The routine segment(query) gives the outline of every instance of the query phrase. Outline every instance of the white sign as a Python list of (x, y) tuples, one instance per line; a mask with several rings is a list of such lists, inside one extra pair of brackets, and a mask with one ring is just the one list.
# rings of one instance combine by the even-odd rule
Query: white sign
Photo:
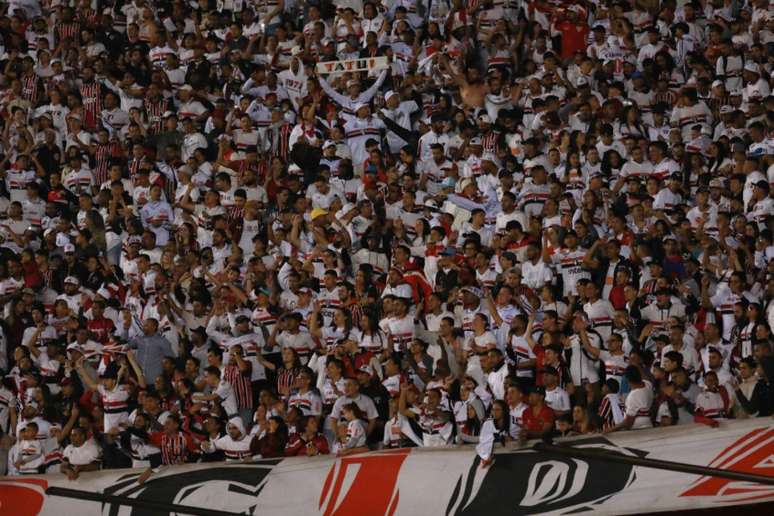
[(338, 74), (350, 72), (359, 72), (376, 70), (389, 67), (387, 57), (381, 56), (380, 57), (362, 58), (346, 60), (323, 62), (317, 63), (317, 73), (324, 74)]

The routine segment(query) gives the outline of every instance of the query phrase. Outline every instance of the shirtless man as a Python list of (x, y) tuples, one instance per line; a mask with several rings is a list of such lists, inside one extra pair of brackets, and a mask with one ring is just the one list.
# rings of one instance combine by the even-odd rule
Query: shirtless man
[(460, 89), (460, 95), (463, 103), (466, 107), (473, 108), (483, 108), (485, 105), (485, 99), (488, 92), (488, 88), (486, 83), (481, 76), (479, 71), (475, 68), (468, 68), (466, 73), (458, 73), (449, 61), (448, 56), (444, 56), (440, 64), (441, 68), (444, 72), (449, 74)]

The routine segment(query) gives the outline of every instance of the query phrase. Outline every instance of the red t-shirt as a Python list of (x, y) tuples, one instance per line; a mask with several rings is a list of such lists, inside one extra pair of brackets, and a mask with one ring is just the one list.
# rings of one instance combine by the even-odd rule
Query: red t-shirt
[(535, 414), (532, 407), (527, 408), (523, 413), (522, 418), (522, 423), (524, 428), (529, 431), (536, 432), (542, 432), (546, 423), (550, 423), (551, 428), (554, 426), (554, 413), (545, 403), (537, 414)]
[(582, 51), (586, 49), (589, 32), (589, 27), (584, 24), (575, 24), (568, 21), (564, 21), (557, 24), (556, 27), (561, 33), (561, 56), (563, 60), (573, 56), (576, 51)]

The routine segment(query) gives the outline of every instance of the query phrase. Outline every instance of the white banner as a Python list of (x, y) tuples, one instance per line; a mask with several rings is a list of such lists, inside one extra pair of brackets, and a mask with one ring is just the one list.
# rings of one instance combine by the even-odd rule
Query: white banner
[(387, 57), (381, 56), (380, 57), (362, 58), (357, 59), (323, 62), (317, 63), (317, 73), (322, 74), (338, 74), (350, 72), (357, 72), (377, 70), (388, 67), (388, 62)]
[[(340, 457), (330, 456), (268, 460), (252, 464), (205, 463), (166, 468), (141, 486), (135, 481), (142, 470), (116, 470), (82, 474), (77, 481), (69, 481), (63, 475), (0, 478), (0, 515), (138, 516), (150, 510), (46, 495), (45, 489), (53, 486), (136, 499), (248, 514), (274, 514), (307, 516), (318, 514), (343, 516), (369, 514), (424, 515), (576, 514), (592, 512), (599, 515), (715, 508), (731, 515), (734, 505), (774, 501), (774, 486), (647, 468), (592, 459), (580, 459), (528, 449), (504, 449), (497, 446), (494, 464), (483, 469), (473, 447), (387, 450)], [(774, 477), (774, 421), (770, 418), (720, 422), (719, 429), (696, 424), (659, 429), (582, 436), (566, 441), (574, 446), (604, 449), (631, 456), (666, 460)]]

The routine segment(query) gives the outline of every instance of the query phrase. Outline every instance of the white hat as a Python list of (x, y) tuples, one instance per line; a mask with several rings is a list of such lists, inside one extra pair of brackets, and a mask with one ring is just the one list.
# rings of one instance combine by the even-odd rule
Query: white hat
[(589, 84), (588, 80), (584, 77), (579, 77), (576, 81), (576, 87), (581, 87), (588, 86)]
[(395, 91), (391, 90), (390, 90), (384, 94), (385, 102), (394, 96), (398, 95), (397, 94)]
[(715, 80), (712, 84), (711, 86), (712, 88), (719, 87), (724, 85), (723, 81), (717, 80)]
[(354, 108), (355, 113), (357, 113), (360, 109), (364, 108), (368, 108), (370, 106), (366, 103), (359, 103), (355, 105)]
[(469, 142), (469, 145), (482, 146), (483, 144), (481, 138), (477, 137), (473, 137)]
[(330, 140), (326, 140), (323, 145), (322, 148), (327, 148), (332, 146), (333, 147), (337, 147), (337, 145), (334, 141)]
[(240, 416), (236, 416), (229, 419), (227, 426), (228, 425), (230, 425), (235, 427), (239, 429), (241, 434), (244, 435), (246, 434), (244, 424)]
[(719, 111), (721, 115), (724, 114), (729, 114), (733, 112), (734, 110), (731, 106), (727, 105), (722, 105), (724, 106), (721, 106)]
[(758, 66), (753, 62), (747, 62), (744, 67), (744, 70), (750, 72), (758, 74), (760, 74), (760, 72)]
[(192, 85), (186, 84), (179, 88), (180, 91), (192, 91), (193, 89)]
[(491, 118), (488, 114), (485, 113), (478, 116), (477, 119), (480, 122), (489, 124), (493, 123)]
[(475, 181), (474, 181), (470, 178), (466, 178), (461, 181), (460, 186), (460, 191), (464, 191), (469, 185), (477, 186)]
[(68, 243), (64, 245), (63, 248), (64, 253), (75, 253), (75, 247), (73, 244), (69, 243)]

